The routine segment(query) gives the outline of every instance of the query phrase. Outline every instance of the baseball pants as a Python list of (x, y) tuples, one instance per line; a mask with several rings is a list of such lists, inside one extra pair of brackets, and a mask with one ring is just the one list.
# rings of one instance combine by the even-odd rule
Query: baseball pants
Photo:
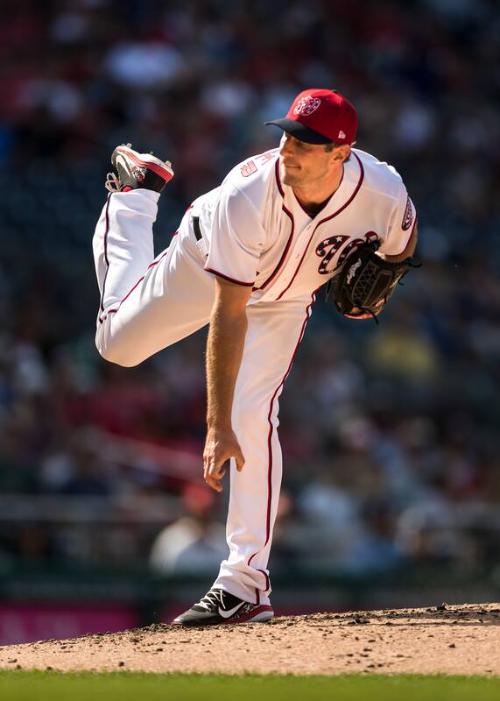
[[(214, 300), (215, 277), (203, 269), (205, 256), (194, 236), (190, 209), (186, 213), (169, 247), (154, 259), (153, 226), (156, 219), (159, 194), (145, 189), (137, 190), (109, 195), (97, 224), (93, 241), (95, 265), (101, 300), (97, 321), (96, 346), (103, 358), (123, 366), (133, 366), (206, 325), (209, 321)], [(310, 314), (310, 300), (302, 299), (259, 302), (247, 306), (248, 327), (233, 402), (232, 423), (245, 458), (244, 469), (238, 473), (232, 459), (230, 467), (230, 490), (227, 525), (228, 558), (222, 562), (215, 584), (248, 602), (268, 604), (271, 587), (267, 568), (282, 476), (282, 458), (277, 430), (280, 395)]]

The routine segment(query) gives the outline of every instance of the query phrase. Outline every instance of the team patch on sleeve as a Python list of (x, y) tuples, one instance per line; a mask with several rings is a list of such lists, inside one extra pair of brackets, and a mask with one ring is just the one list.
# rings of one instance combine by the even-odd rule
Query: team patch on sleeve
[(411, 226), (413, 222), (414, 218), (414, 210), (413, 203), (408, 195), (402, 222), (402, 228), (404, 231), (408, 230)]
[(255, 157), (256, 160), (252, 159), (240, 165), (240, 172), (243, 177), (247, 177), (257, 172), (259, 167), (265, 165), (268, 161), (273, 160), (276, 156), (276, 149), (271, 149)]
[(240, 167), (240, 172), (243, 177), (247, 177), (251, 175), (256, 172), (257, 172), (257, 167), (254, 161), (253, 160), (249, 160)]

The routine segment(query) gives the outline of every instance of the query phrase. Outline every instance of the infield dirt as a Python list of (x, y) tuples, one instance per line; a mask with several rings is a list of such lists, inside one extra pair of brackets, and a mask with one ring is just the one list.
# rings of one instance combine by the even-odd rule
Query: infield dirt
[(0, 647), (0, 669), (50, 669), (64, 671), (137, 671), (163, 673), (170, 672), (288, 674), (397, 673), (483, 675), (500, 675), (500, 604), (443, 606), (433, 608), (341, 613), (320, 613), (306, 616), (278, 617), (269, 623), (215, 626), (207, 629), (185, 629), (163, 623), (119, 633), (107, 633), (72, 639), (43, 641), (27, 644)]

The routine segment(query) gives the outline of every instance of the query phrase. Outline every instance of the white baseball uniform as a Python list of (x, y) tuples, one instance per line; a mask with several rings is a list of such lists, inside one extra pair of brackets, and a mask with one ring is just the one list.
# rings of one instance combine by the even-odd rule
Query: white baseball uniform
[(186, 212), (168, 249), (154, 259), (152, 229), (156, 217), (159, 194), (143, 188), (109, 195), (96, 228), (93, 245), (101, 302), (97, 323), (96, 346), (104, 358), (124, 366), (132, 366), (208, 324), (214, 299), (215, 275), (253, 288), (247, 307), (248, 326), (242, 361), (236, 384), (232, 412), (233, 427), (245, 457), (245, 467), (238, 473), (232, 459), (230, 471), (230, 494), (227, 525), (228, 559), (223, 561), (215, 585), (248, 602), (269, 604), (270, 582), (267, 567), (281, 481), (282, 459), (277, 431), (279, 398), (310, 315), (317, 289), (329, 279), (353, 247), (374, 236), (381, 240), (380, 252), (396, 256), (404, 250), (415, 225), (415, 210), (399, 175), (393, 168), (356, 148), (344, 166), (344, 175), (339, 187), (319, 214), (312, 218), (302, 209), (291, 188), (281, 183), (278, 148), (253, 157), (233, 168), (219, 187), (198, 198)]

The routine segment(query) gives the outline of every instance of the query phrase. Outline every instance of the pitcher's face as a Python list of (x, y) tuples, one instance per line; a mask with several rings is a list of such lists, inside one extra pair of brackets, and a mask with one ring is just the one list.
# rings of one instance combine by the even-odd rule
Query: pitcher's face
[(284, 131), (280, 144), (280, 173), (282, 181), (287, 185), (300, 188), (305, 187), (310, 188), (315, 182), (322, 183), (336, 171), (344, 160), (343, 151), (346, 146), (337, 147), (327, 151), (325, 145), (319, 144), (311, 144), (301, 141)]

